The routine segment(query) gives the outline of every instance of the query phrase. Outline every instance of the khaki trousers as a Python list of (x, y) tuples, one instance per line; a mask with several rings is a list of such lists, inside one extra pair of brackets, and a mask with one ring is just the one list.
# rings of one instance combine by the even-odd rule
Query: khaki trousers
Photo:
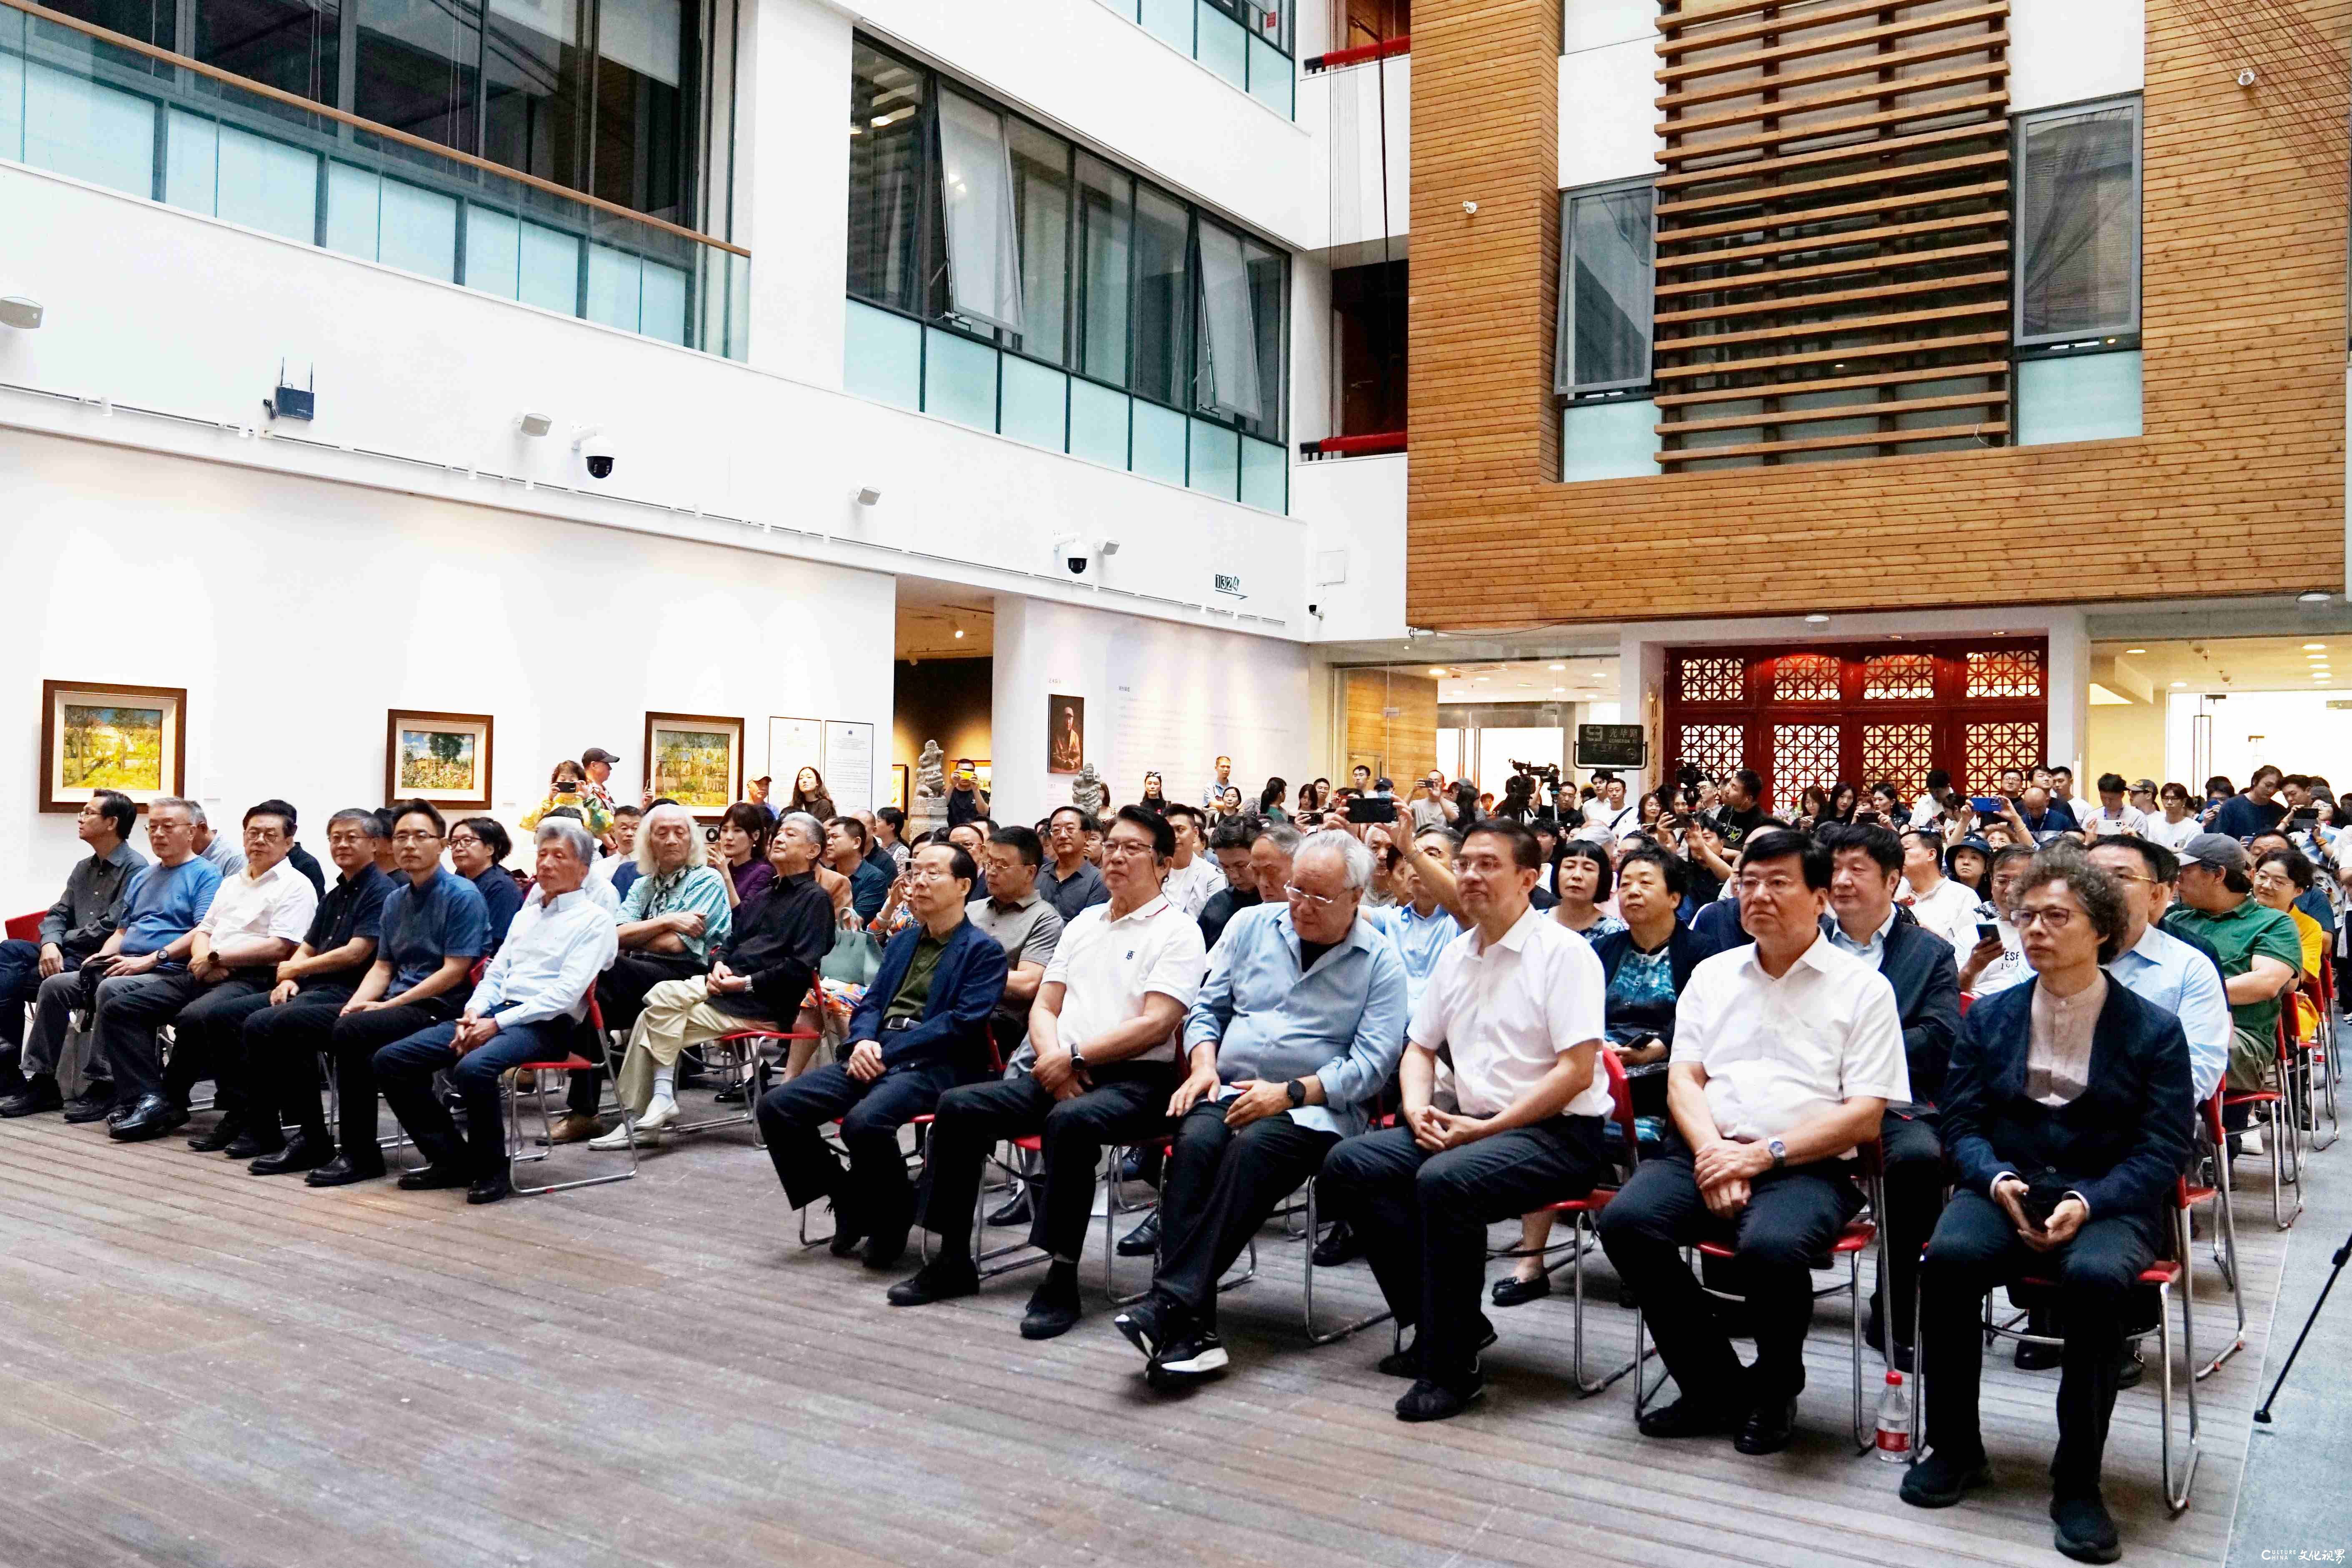
[(719, 1009), (711, 1004), (706, 976), (664, 981), (646, 992), (643, 1010), (633, 1027), (616, 1086), (616, 1095), (633, 1114), (642, 1114), (651, 1102), (656, 1068), (672, 1068), (688, 1047), (744, 1030), (779, 1027), (767, 1020)]

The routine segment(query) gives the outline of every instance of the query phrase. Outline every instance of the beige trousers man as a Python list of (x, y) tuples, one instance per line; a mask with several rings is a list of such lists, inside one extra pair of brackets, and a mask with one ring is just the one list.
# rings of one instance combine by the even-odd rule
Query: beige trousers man
[(656, 1068), (672, 1068), (686, 1047), (748, 1029), (775, 1029), (779, 1026), (761, 1018), (721, 1010), (710, 1002), (707, 976), (664, 981), (646, 993), (643, 1010), (631, 1033), (615, 1092), (633, 1115), (642, 1115), (652, 1101)]

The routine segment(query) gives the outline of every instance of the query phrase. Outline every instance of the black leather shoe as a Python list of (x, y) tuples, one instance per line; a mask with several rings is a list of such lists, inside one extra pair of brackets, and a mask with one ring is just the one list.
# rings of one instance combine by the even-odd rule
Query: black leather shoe
[(248, 1167), (249, 1173), (262, 1176), (317, 1171), (336, 1159), (332, 1141), (310, 1138), (299, 1134), (279, 1151), (256, 1158)]
[(1498, 1308), (1513, 1307), (1547, 1297), (1551, 1293), (1551, 1281), (1549, 1273), (1539, 1273), (1531, 1279), (1521, 1279), (1515, 1276), (1496, 1280), (1492, 1287), (1490, 1293), (1492, 1303)]
[(1981, 1450), (1971, 1456), (1955, 1457), (1937, 1450), (1907, 1470), (1898, 1490), (1904, 1503), (1927, 1510), (1952, 1507), (1962, 1501), (1969, 1490), (1991, 1484), (1992, 1474)]
[(64, 1119), (68, 1123), (81, 1124), (107, 1119), (116, 1108), (113, 1086), (110, 1083), (94, 1082), (86, 1087), (82, 1094), (63, 1106)]
[(224, 1117), (212, 1130), (192, 1136), (187, 1146), (194, 1152), (215, 1152), (224, 1151), (244, 1134), (243, 1129), (231, 1119)]
[[(2061, 1365), (2063, 1349), (2058, 1344), (2041, 1344), (2020, 1340), (2013, 1350), (2014, 1363), (2020, 1370), (2035, 1371), (2051, 1369)], [(2055, 1337), (2059, 1331), (2054, 1314), (2045, 1308), (2035, 1308), (2029, 1310), (2027, 1331), (2039, 1335)]]
[(376, 1158), (355, 1163), (346, 1156), (339, 1155), (306, 1174), (306, 1184), (319, 1188), (333, 1187), (382, 1178), (387, 1172), (379, 1154)]
[(117, 1141), (129, 1142), (146, 1141), (161, 1137), (186, 1122), (190, 1113), (174, 1105), (160, 1093), (143, 1095), (123, 1119), (110, 1127), (110, 1136)]
[(1796, 1400), (1789, 1398), (1768, 1401), (1756, 1406), (1742, 1422), (1733, 1438), (1734, 1448), (1744, 1455), (1763, 1456), (1779, 1452), (1789, 1447), (1794, 1436)]
[[(1420, 1375), (1416, 1344), (1402, 1347), (1382, 1357), (1376, 1366), (1376, 1371), (1386, 1376), (1418, 1379)], [(1475, 1350), (1481, 1352), (1497, 1342), (1498, 1336), (1492, 1324), (1482, 1317), (1480, 1337)]]
[(997, 1209), (986, 1216), (987, 1226), (1001, 1228), (1031, 1225), (1034, 1217), (1030, 1195), (1025, 1187)]
[(891, 1287), (885, 1297), (889, 1305), (899, 1307), (919, 1306), (976, 1294), (980, 1284), (975, 1265), (968, 1258), (950, 1259), (943, 1258), (929, 1261), (916, 1275)]
[(469, 1205), (486, 1205), (504, 1200), (513, 1194), (509, 1175), (502, 1172), (473, 1182), (467, 1186), (467, 1202)]
[(467, 1173), (454, 1164), (429, 1163), (425, 1166), (401, 1173), (396, 1181), (396, 1186), (403, 1191), (445, 1190), (471, 1186), (472, 1179)]
[(2138, 1386), (2145, 1375), (2145, 1369), (2132, 1344), (2127, 1342), (2121, 1352), (2118, 1368), (2117, 1384), (2119, 1391)]
[(1361, 1247), (1347, 1222), (1335, 1222), (1314, 1249), (1312, 1258), (1314, 1265), (1320, 1268), (1338, 1268), (1363, 1254)]
[(1686, 1395), (1661, 1408), (1654, 1409), (1638, 1417), (1637, 1428), (1644, 1437), (1665, 1439), (1719, 1436), (1739, 1430), (1744, 1417), (1733, 1408), (1702, 1404)]
[(231, 1160), (248, 1161), (275, 1152), (286, 1147), (283, 1134), (273, 1129), (266, 1139), (251, 1130), (238, 1133), (223, 1152)]
[(748, 1095), (748, 1084), (740, 1081), (718, 1091), (715, 1097), (715, 1103), (725, 1105), (745, 1104)]
[(852, 1217), (853, 1210), (837, 1192), (829, 1201), (835, 1220), (835, 1228), (829, 1244), (829, 1250), (835, 1258), (847, 1258), (856, 1253), (866, 1233)]
[(1474, 1368), (1464, 1383), (1450, 1384), (1422, 1378), (1396, 1403), (1395, 1412), (1399, 1419), (1412, 1424), (1448, 1419), (1462, 1413), (1485, 1394), (1486, 1384), (1482, 1373)]
[(65, 1104), (55, 1078), (41, 1074), (27, 1079), (25, 1090), (0, 1100), (0, 1118), (14, 1119), (61, 1110)]
[(1019, 1329), (1024, 1340), (1039, 1341), (1054, 1338), (1066, 1332), (1079, 1321), (1082, 1314), (1076, 1271), (1058, 1264), (1050, 1266), (1047, 1278), (1032, 1295)]
[(2121, 1556), (2119, 1538), (2114, 1521), (2099, 1493), (2095, 1491), (2080, 1496), (2053, 1499), (2050, 1512), (2055, 1525), (2054, 1547), (2063, 1554), (2076, 1561), (2096, 1563), (2116, 1563)]
[(1116, 1253), (1121, 1257), (1147, 1257), (1156, 1255), (1159, 1247), (1160, 1230), (1160, 1216), (1156, 1210), (1139, 1226), (1116, 1243)]
[(887, 1231), (877, 1230), (867, 1239), (864, 1260), (866, 1267), (872, 1269), (881, 1269), (895, 1266), (905, 1255), (909, 1239), (909, 1226), (894, 1226)]

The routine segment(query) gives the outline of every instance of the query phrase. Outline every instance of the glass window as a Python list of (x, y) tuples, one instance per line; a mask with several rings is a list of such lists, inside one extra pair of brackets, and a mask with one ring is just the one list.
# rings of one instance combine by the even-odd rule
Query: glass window
[(1660, 413), (1654, 402), (1643, 399), (1577, 405), (1561, 409), (1563, 481), (1571, 482), (1607, 479), (1655, 477), (1661, 470), (1655, 459), (1661, 442), (1654, 430)]
[(472, 0), (355, 0), (358, 27), (355, 92), (352, 113), (449, 147), (471, 151), (477, 146), (475, 110), (480, 43), (479, 11)]
[(1646, 384), (1652, 378), (1652, 316), (1655, 280), (1651, 186), (1645, 183), (1564, 194), (1562, 197), (1562, 265), (1556, 364), (1556, 391), (1565, 394)]
[(854, 46), (851, 101), (848, 289), (851, 294), (911, 312), (918, 308), (919, 274), (917, 259), (921, 207), (922, 107), (927, 82), (923, 73), (860, 42)]
[[(60, 0), (47, 8), (165, 49), (177, 51), (180, 47), (176, 35), (177, 0)], [(108, 52), (106, 58), (131, 58), (117, 52)]]
[(194, 58), (209, 64), (321, 103), (336, 103), (340, 89), (341, 0), (199, 0), (194, 9)]
[(1135, 205), (1135, 327), (1130, 386), (1134, 392), (1180, 407), (1189, 405), (1189, 358), (1192, 288), (1189, 261), (1190, 211), (1184, 204), (1148, 185), (1138, 184)]
[(1130, 177), (1082, 153), (1076, 162), (1079, 191), (1079, 369), (1098, 379), (1121, 386), (1127, 384), (1131, 255), (1134, 226), (1134, 184)]
[(612, 202), (679, 224), (690, 223), (688, 160), (691, 133), (688, 63), (694, 56), (690, 31), (697, 16), (678, 0), (597, 0), (593, 194)]
[(1197, 356), (1199, 367), (1196, 386), (1200, 407), (1255, 419), (1259, 411), (1257, 342), (1253, 297), (1239, 237), (1204, 221), (1199, 230), (1201, 292)]
[(1059, 364), (1066, 363), (1066, 331), (1070, 284), (1071, 185), (1071, 150), (1068, 143), (1026, 122), (1013, 119), (1008, 132), (1021, 271), (1023, 327), (1016, 344), (1024, 353)]
[(940, 93), (939, 115), (941, 156), (940, 197), (948, 246), (950, 312), (965, 320), (1017, 333), (1023, 331), (1022, 297), (1011, 165), (1002, 113), (952, 91)]
[(2061, 353), (2021, 361), (2017, 365), (2017, 444), (2021, 446), (2139, 437), (2143, 432), (2142, 354), (2135, 351), (2096, 353)]
[(489, 0), (485, 24), (483, 156), (505, 165), (577, 190), (585, 184), (586, 54), (580, 42), (584, 14), (582, 0)]
[(1244, 261), (1252, 292), (1259, 401), (1248, 418), (1258, 434), (1279, 437), (1283, 431), (1287, 343), (1287, 259), (1285, 254), (1245, 238), (1243, 243)]
[(2136, 100), (2021, 118), (2018, 127), (2018, 240), (2016, 341), (2021, 344), (2138, 331), (2140, 232), (2139, 101)]

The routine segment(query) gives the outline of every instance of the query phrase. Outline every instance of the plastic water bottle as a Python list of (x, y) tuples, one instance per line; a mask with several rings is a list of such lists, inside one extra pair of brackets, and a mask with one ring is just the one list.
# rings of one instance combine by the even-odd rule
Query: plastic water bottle
[(1875, 1442), (1876, 1458), (1888, 1462), (1908, 1463), (1912, 1443), (1913, 1414), (1910, 1392), (1901, 1373), (1889, 1369), (1885, 1374), (1885, 1391), (1879, 1409)]

